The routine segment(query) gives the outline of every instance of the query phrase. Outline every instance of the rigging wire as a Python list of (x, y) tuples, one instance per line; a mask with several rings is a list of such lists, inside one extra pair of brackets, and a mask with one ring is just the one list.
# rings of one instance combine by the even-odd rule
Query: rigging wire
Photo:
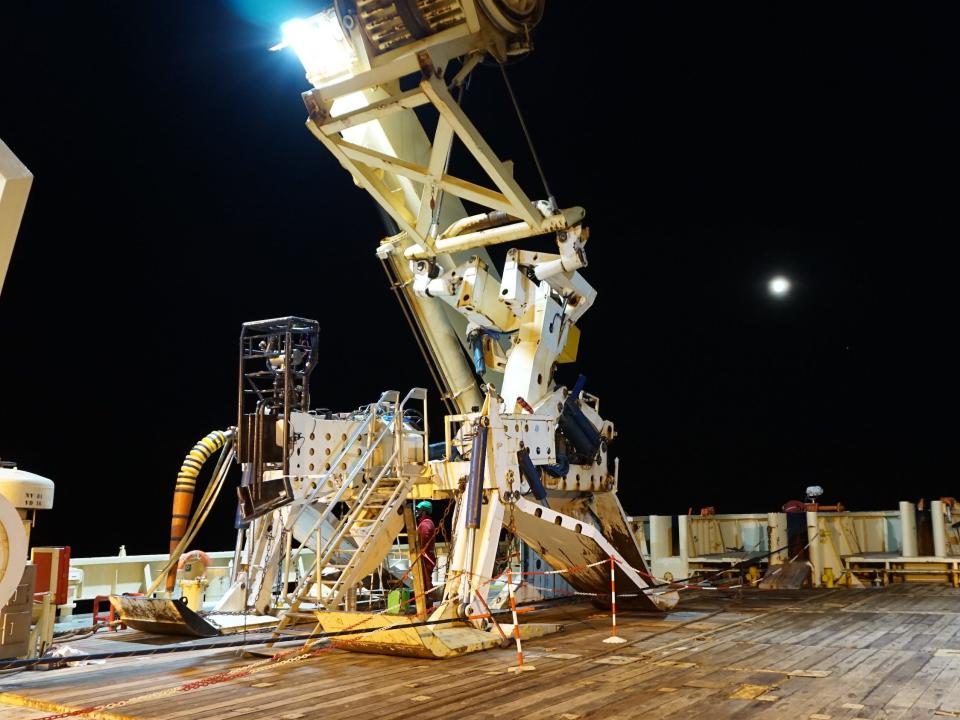
[(543, 185), (545, 193), (553, 211), (557, 211), (557, 204), (554, 196), (550, 190), (545, 174), (530, 133), (527, 126), (507, 74), (505, 64), (501, 63), (499, 65), (503, 79), (509, 94), (526, 140)]

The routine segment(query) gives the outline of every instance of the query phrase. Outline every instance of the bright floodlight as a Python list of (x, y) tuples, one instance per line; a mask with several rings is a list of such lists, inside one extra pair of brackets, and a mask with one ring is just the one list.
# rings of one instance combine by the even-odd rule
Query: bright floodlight
[(783, 297), (787, 295), (791, 288), (791, 283), (786, 277), (780, 276), (776, 276), (769, 281), (768, 285), (768, 289), (771, 295), (775, 297)]
[(307, 78), (315, 87), (321, 87), (350, 74), (356, 59), (356, 54), (350, 42), (344, 35), (335, 12), (332, 8), (306, 19), (294, 19), (282, 24), (283, 44), (292, 48), (305, 68)]

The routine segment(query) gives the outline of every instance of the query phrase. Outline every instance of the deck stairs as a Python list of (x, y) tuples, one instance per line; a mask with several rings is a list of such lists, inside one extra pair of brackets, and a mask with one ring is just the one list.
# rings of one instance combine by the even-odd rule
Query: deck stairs
[[(358, 457), (334, 493), (324, 498), (325, 509), (317, 517), (311, 530), (332, 525), (332, 531), (318, 543), (315, 561), (290, 595), (288, 608), (283, 612), (275, 634), (291, 624), (314, 618), (313, 613), (300, 611), (304, 603), (327, 610), (355, 609), (352, 591), (383, 562), (404, 525), (403, 505), (417, 475), (404, 471), (404, 444), (412, 433), (420, 436), (416, 441), (427, 447), (427, 429), (415, 430), (403, 424), (409, 400), (425, 400), (425, 391), (415, 387), (401, 402), (395, 390), (384, 393), (379, 402), (369, 407), (366, 415), (343, 447), (341, 457)], [(330, 491), (329, 479), (322, 479), (314, 493), (304, 498), (305, 504), (319, 500), (318, 494), (325, 488)], [(331, 464), (336, 467), (341, 458)], [(339, 518), (333, 513), (339, 509)]]

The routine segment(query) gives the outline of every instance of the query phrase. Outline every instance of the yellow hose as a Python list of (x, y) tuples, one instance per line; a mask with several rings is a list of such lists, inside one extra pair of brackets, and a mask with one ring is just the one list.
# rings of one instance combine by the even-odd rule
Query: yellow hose
[[(196, 480), (206, 461), (226, 444), (228, 438), (233, 433), (216, 430), (210, 433), (195, 444), (184, 458), (175, 483), (172, 514), (169, 552), (173, 554), (185, 533), (190, 519), (196, 485)], [(172, 592), (175, 581), (175, 573), (168, 573), (166, 586), (167, 592)]]

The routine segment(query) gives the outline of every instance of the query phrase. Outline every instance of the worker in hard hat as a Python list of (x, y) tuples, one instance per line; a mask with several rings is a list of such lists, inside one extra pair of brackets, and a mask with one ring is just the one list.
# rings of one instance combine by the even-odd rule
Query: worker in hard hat
[(436, 566), (436, 558), (434, 546), (435, 542), (436, 528), (431, 516), (433, 511), (432, 504), (429, 500), (422, 500), (415, 505), (417, 524), (417, 530), (419, 541), (422, 574), (426, 590), (430, 589), (433, 585), (432, 577), (433, 571)]

